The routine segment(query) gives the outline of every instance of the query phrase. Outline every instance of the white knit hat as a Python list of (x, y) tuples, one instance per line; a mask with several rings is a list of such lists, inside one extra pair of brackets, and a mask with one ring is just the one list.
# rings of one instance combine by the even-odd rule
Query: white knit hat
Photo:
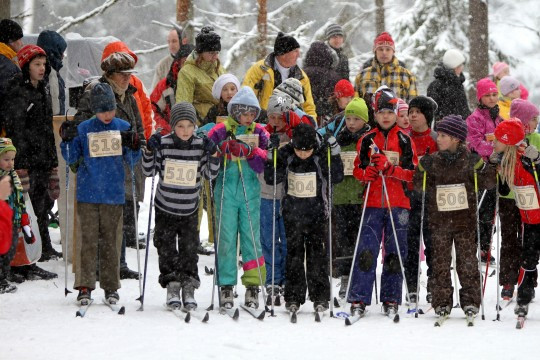
[(212, 89), (212, 96), (218, 101), (221, 97), (221, 93), (224, 86), (228, 83), (233, 83), (236, 87), (238, 92), (240, 89), (240, 83), (238, 79), (235, 75), (228, 73), (227, 73), (218, 77), (216, 81), (214, 83)]
[(450, 69), (454, 69), (461, 65), (465, 62), (466, 58), (465, 57), (461, 51), (456, 49), (450, 49), (445, 52), (445, 53), (443, 57), (443, 65), (448, 68)]

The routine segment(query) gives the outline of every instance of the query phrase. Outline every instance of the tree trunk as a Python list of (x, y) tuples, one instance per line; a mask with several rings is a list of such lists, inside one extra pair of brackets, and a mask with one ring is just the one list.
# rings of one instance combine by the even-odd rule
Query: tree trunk
[(385, 31), (385, 15), (384, 4), (384, 0), (375, 0), (376, 8), (376, 18), (375, 22), (376, 30), (376, 34), (379, 34)]
[(11, 7), (10, 0), (0, 0), (0, 19), (9, 19), (11, 16), (11, 10), (10, 12)]
[(267, 28), (267, 0), (258, 0), (259, 11), (257, 21), (258, 36), (257, 45), (257, 60), (266, 57)]
[(194, 43), (194, 30), (192, 26), (188, 23), (193, 19), (193, 5), (191, 0), (177, 0), (176, 14), (177, 22), (181, 25), (184, 30), (185, 36), (190, 43)]
[(477, 81), (487, 76), (489, 71), (489, 58), (488, 19), (488, 8), (485, 0), (469, 0), (469, 39), (470, 57), (469, 66), (470, 82), (473, 86), (470, 87), (468, 92), (471, 108), (475, 108), (476, 104), (475, 85)]

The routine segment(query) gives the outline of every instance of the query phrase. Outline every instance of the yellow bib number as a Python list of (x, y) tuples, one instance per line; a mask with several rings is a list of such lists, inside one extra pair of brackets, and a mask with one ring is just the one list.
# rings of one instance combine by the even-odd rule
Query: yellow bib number
[(394, 166), (398, 166), (399, 164), (399, 152), (387, 150), (383, 150), (383, 151), (387, 158)]
[(119, 131), (103, 131), (105, 132), (91, 133), (87, 134), (89, 147), (90, 157), (122, 156), (122, 151), (121, 136)]
[(526, 186), (517, 186), (514, 188), (515, 194), (515, 199), (517, 207), (522, 210), (535, 210), (540, 208), (534, 185), (530, 185)]
[(297, 174), (289, 171), (288, 176), (288, 194), (296, 197), (303, 198), (310, 198), (316, 196), (316, 172)]
[(438, 211), (452, 211), (468, 209), (469, 208), (468, 203), (466, 189), (464, 184), (454, 184), (452, 185), (438, 185), (437, 188), (436, 194)]
[(197, 177), (198, 163), (197, 161), (189, 161), (166, 159), (165, 164), (165, 172), (163, 182), (167, 185), (191, 187), (195, 186)]
[(357, 155), (358, 154), (354, 151), (345, 151), (340, 153), (341, 158), (343, 163), (344, 171), (344, 175), (349, 176), (353, 175), (354, 165), (354, 161)]

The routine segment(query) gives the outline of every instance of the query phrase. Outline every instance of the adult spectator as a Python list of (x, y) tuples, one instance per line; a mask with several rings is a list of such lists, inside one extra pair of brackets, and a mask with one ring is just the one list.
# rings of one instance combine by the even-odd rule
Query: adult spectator
[(395, 54), (395, 44), (390, 34), (384, 31), (375, 38), (373, 49), (375, 55), (370, 66), (362, 70), (357, 76), (355, 80), (355, 86), (357, 91), (361, 97), (367, 93), (374, 93), (381, 85), (385, 85), (395, 92), (398, 97), (408, 102), (417, 95), (416, 78), (411, 72), (400, 64)]
[(52, 107), (53, 115), (65, 115), (65, 102), (66, 98), (65, 93), (65, 82), (60, 74), (60, 70), (63, 66), (63, 59), (67, 46), (67, 44), (63, 37), (55, 31), (45, 30), (40, 33), (37, 40), (37, 45), (43, 49), (47, 54), (48, 59), (51, 66), (51, 70), (50, 75), (44, 79), (49, 85), (52, 103)]
[(156, 68), (152, 83), (152, 89), (154, 89), (158, 82), (165, 77), (166, 77), (174, 59), (175, 54), (179, 51), (181, 44), (181, 33), (176, 29), (171, 29), (167, 36), (167, 41), (169, 54), (160, 60), (156, 66)]
[(313, 117), (317, 116), (316, 109), (313, 98), (310, 81), (306, 73), (297, 65), (297, 61), (300, 54), (300, 45), (294, 37), (279, 32), (274, 44), (274, 51), (268, 55), (265, 59), (260, 60), (250, 67), (247, 72), (242, 84), (251, 87), (255, 93), (262, 109), (267, 109), (269, 99), (272, 94), (273, 90), (288, 78), (296, 78), (302, 84), (303, 96), (305, 101), (302, 105), (303, 110), (309, 115)]
[(333, 67), (341, 79), (349, 80), (349, 63), (348, 58), (345, 54), (343, 50), (343, 46), (345, 41), (345, 34), (342, 27), (337, 24), (330, 24), (325, 30), (325, 36), (327, 44), (329, 45), (334, 52), (335, 56), (334, 60)]

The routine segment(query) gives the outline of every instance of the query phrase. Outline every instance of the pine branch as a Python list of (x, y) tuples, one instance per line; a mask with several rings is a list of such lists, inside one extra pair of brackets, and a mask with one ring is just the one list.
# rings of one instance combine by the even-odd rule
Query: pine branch
[(56, 30), (58, 33), (62, 33), (73, 26), (82, 23), (88, 19), (96, 15), (100, 14), (107, 9), (112, 6), (121, 0), (106, 0), (103, 4), (95, 8), (89, 12), (80, 16), (76, 18), (70, 17), (72, 16), (66, 17), (61, 17), (66, 23)]

